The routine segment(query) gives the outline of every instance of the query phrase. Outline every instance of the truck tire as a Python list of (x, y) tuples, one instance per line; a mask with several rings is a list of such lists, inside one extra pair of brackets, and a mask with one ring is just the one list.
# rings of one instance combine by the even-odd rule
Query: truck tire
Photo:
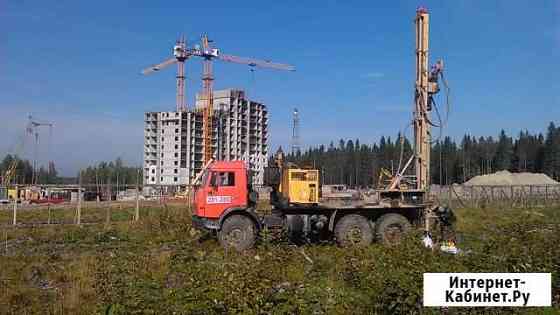
[(225, 248), (232, 247), (238, 251), (243, 251), (252, 248), (256, 240), (256, 228), (254, 222), (249, 217), (242, 215), (235, 215), (235, 214), (226, 218), (218, 234), (218, 238), (221, 245)]
[(286, 215), (286, 223), (288, 240), (294, 244), (303, 244), (305, 237), (304, 225), (305, 225), (304, 221), (303, 216), (299, 215)]
[(388, 245), (394, 245), (399, 243), (404, 234), (405, 234), (410, 230), (411, 226), (410, 222), (403, 216), (399, 214), (394, 213), (390, 213), (384, 215), (379, 218), (376, 223), (376, 233), (378, 238), (381, 243)]
[(361, 215), (355, 214), (344, 215), (336, 224), (334, 230), (337, 243), (343, 247), (358, 245), (356, 246), (366, 246), (372, 243), (374, 237), (372, 229), (367, 218)]

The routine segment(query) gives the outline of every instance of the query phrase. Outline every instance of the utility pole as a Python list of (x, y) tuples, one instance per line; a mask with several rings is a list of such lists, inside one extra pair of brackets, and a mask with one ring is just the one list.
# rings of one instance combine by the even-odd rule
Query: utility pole
[(293, 114), (292, 143), (292, 155), (296, 155), (299, 150), (300, 152), (300, 147), (299, 126), (299, 112), (297, 108), (294, 108)]

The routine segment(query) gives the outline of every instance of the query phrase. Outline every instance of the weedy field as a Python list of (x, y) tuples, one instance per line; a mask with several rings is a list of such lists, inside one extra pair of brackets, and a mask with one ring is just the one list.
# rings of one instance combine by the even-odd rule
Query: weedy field
[[(536, 309), (504, 308), (448, 309), (446, 314), (507, 313), (560, 314), (560, 208), (523, 210), (457, 209), (457, 226), (464, 254), (456, 256), (431, 251), (421, 247), (418, 234), (414, 234), (399, 245), (391, 248), (377, 244), (364, 248), (342, 249), (330, 243), (297, 247), (282, 241), (261, 241), (256, 249), (242, 254), (222, 249), (212, 237), (193, 230), (185, 207), (168, 205), (142, 209), (140, 222), (131, 222), (132, 209), (118, 209), (106, 223), (75, 225), (40, 225), (14, 228), (9, 226), (11, 216), (8, 210), (0, 215), (0, 314), (218, 314), (225, 313), (270, 314), (441, 314), (442, 310), (435, 308), (422, 308), (422, 272), (551, 272), (553, 276), (553, 307)], [(52, 222), (71, 221), (74, 209), (53, 209)], [(45, 222), (45, 212), (30, 211), (19, 214), (22, 221)], [(87, 209), (83, 211), (86, 223), (88, 217), (103, 222), (104, 211)]]

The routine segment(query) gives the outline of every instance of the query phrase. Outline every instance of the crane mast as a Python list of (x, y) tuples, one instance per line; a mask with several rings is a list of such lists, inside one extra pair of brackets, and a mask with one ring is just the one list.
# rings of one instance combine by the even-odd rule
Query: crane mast
[(185, 94), (185, 60), (187, 59), (186, 48), (186, 43), (184, 37), (177, 42), (174, 48), (174, 54), (177, 60), (178, 64), (177, 75), (176, 79), (177, 79), (176, 104), (177, 111), (186, 111)]
[(202, 38), (203, 58), (203, 85), (204, 97), (206, 101), (206, 105), (203, 110), (203, 127), (204, 151), (203, 160), (205, 164), (213, 158), (212, 138), (213, 124), (213, 81), (212, 58), (213, 55), (210, 53), (209, 40), (205, 34)]
[(203, 96), (205, 101), (205, 105), (203, 109), (203, 149), (204, 147), (203, 161), (205, 164), (213, 159), (213, 152), (212, 141), (214, 128), (213, 123), (214, 106), (213, 105), (213, 80), (214, 82), (212, 61), (216, 58), (222, 61), (247, 65), (251, 67), (257, 67), (289, 71), (295, 71), (294, 67), (286, 64), (276, 63), (269, 61), (224, 54), (221, 54), (219, 50), (210, 46), (211, 41), (207, 35), (203, 35), (201, 40), (202, 44), (200, 49), (195, 48), (192, 54), (203, 58), (203, 74), (202, 78), (203, 84)]
[(176, 88), (176, 111), (186, 111), (187, 107), (185, 101), (185, 61), (192, 55), (192, 51), (188, 49), (185, 38), (183, 37), (177, 40), (173, 48), (173, 57), (169, 58), (158, 64), (156, 64), (142, 70), (142, 75), (147, 75), (161, 70), (173, 64), (177, 63)]
[(39, 136), (39, 130), (38, 132), (39, 127), (49, 127), (49, 133), (52, 134), (52, 130), (53, 124), (51, 123), (45, 123), (39, 122), (33, 119), (31, 115), (28, 116), (29, 121), (26, 130), (30, 135), (34, 137), (35, 143), (34, 153), (33, 166), (33, 171), (32, 184), (37, 184), (38, 180), (38, 160), (37, 154), (38, 156)]

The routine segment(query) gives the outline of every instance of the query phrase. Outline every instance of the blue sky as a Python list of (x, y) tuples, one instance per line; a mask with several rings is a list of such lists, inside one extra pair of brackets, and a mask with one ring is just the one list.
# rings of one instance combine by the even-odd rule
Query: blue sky
[[(0, 155), (12, 151), (25, 126), (27, 115), (31, 113), (38, 119), (55, 123), (50, 149), (46, 145), (48, 133), (41, 135), (40, 159), (54, 159), (63, 174), (72, 175), (81, 167), (120, 156), (130, 164), (140, 164), (142, 158), (143, 112), (175, 109), (175, 67), (145, 77), (140, 75), (140, 70), (169, 56), (175, 40), (182, 33), (192, 42), (206, 32), (223, 53), (290, 63), (298, 68), (294, 73), (258, 69), (253, 78), (246, 66), (215, 62), (215, 88), (243, 88), (251, 97), (269, 104), (272, 148), (289, 143), (291, 130), (291, 109), (298, 106), (301, 118), (301, 137), (304, 145), (313, 145), (343, 138), (357, 138), (368, 143), (378, 140), (381, 135), (395, 136), (410, 118), (414, 72), (414, 37), (413, 18), (418, 4), (427, 5), (431, 14), (431, 59), (444, 58), (447, 78), (452, 88), (452, 110), (446, 134), (457, 137), (467, 132), (476, 135), (496, 135), (501, 128), (514, 135), (522, 128), (534, 132), (542, 132), (550, 120), (560, 123), (560, 1), (551, 1), (301, 1), (2, 1), (0, 5), (0, 26), (2, 30), (0, 50), (0, 100), (1, 120)], [(187, 62), (187, 93), (190, 104), (200, 87), (201, 61), (195, 59)], [(27, 142), (26, 155), (31, 147)]]

